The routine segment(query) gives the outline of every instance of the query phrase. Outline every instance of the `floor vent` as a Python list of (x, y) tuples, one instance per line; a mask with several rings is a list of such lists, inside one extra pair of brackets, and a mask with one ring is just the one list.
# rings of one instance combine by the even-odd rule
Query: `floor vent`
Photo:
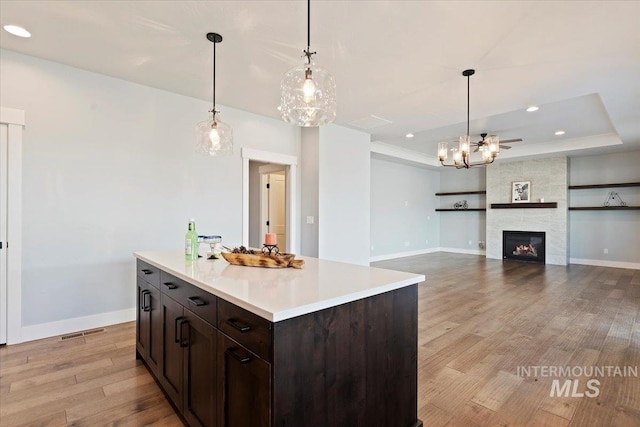
[(61, 336), (60, 340), (66, 340), (79, 337), (81, 337), (84, 335), (81, 333), (72, 333), (74, 334), (69, 334)]
[(81, 337), (95, 334), (100, 333), (105, 331), (105, 329), (103, 328), (99, 328), (97, 329), (89, 330), (81, 332), (74, 333), (61, 336), (59, 340), (66, 340)]

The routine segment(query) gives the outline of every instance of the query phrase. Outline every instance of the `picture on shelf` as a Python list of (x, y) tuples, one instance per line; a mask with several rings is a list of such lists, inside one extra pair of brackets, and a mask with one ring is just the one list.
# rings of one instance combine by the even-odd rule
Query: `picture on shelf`
[(525, 203), (530, 202), (531, 198), (531, 181), (514, 181), (512, 184), (512, 198), (511, 203)]

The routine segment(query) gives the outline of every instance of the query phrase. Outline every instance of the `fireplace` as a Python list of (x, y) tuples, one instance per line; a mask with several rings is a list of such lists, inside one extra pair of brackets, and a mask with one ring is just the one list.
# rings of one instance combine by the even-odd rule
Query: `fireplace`
[(503, 231), (503, 259), (507, 259), (545, 264), (545, 232), (517, 231)]

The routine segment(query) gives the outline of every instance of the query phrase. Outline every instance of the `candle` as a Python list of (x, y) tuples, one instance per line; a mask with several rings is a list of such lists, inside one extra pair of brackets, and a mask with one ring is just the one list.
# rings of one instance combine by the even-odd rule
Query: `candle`
[(265, 245), (276, 245), (277, 243), (276, 234), (274, 233), (266, 233), (265, 238)]

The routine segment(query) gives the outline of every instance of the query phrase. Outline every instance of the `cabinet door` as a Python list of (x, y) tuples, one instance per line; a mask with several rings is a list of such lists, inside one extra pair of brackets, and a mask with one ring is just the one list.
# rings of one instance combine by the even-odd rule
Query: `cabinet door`
[(184, 388), (184, 404), (183, 415), (190, 426), (212, 427), (216, 426), (216, 348), (217, 330), (185, 307), (184, 316), (188, 323), (183, 326), (184, 356), (183, 364)]
[(162, 358), (163, 328), (161, 297), (160, 290), (151, 285), (148, 286), (149, 296), (148, 296), (150, 308), (149, 315), (149, 339), (147, 348), (148, 352), (146, 362), (154, 374), (159, 378)]
[(181, 347), (181, 330), (185, 330), (184, 325), (186, 321), (183, 315), (183, 307), (172, 299), (161, 293), (162, 313), (162, 328), (163, 332), (162, 347), (162, 357), (160, 381), (165, 391), (178, 409), (182, 412), (183, 384), (183, 347)]
[(138, 277), (137, 280), (137, 305), (136, 340), (136, 349), (142, 358), (146, 360), (148, 355), (149, 336), (150, 314), (148, 307), (150, 304), (150, 286), (145, 281)]
[(270, 365), (242, 346), (218, 331), (218, 413), (218, 427), (265, 427), (270, 426), (270, 406), (271, 400)]

